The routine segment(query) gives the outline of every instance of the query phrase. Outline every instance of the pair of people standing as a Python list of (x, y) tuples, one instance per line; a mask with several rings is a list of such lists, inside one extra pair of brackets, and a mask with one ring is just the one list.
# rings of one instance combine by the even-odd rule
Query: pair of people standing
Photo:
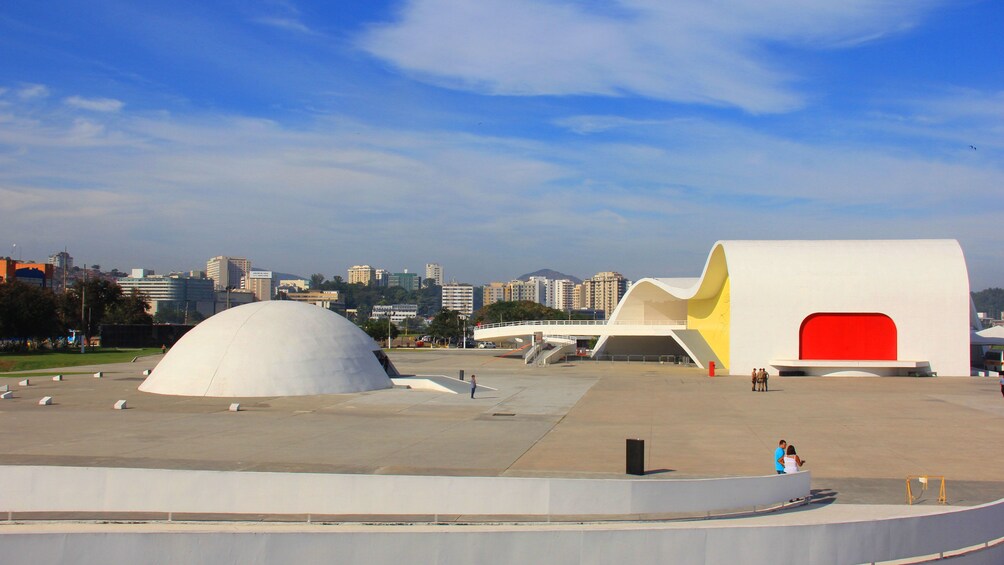
[(757, 369), (754, 369), (751, 375), (751, 379), (752, 391), (768, 391), (768, 374), (764, 368)]
[(778, 447), (774, 453), (776, 474), (782, 474), (797, 473), (805, 462), (797, 454), (794, 445), (788, 445), (786, 441), (783, 439), (779, 441)]

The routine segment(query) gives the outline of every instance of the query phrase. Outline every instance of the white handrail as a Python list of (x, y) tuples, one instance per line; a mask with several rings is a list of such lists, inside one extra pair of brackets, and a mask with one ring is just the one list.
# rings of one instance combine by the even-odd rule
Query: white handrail
[(475, 330), (481, 330), (506, 327), (521, 326), (573, 326), (577, 325), (584, 326), (621, 325), (658, 325), (687, 326), (686, 320), (618, 320), (612, 322), (607, 320), (531, 320), (484, 324), (476, 327)]

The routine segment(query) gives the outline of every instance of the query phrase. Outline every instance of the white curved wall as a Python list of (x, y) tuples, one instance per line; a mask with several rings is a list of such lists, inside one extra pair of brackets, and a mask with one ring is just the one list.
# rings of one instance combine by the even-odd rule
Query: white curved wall
[(787, 475), (706, 479), (590, 479), (416, 476), (245, 472), (79, 467), (1, 466), (0, 483), (8, 486), (0, 492), (0, 512), (53, 512), (64, 511), (230, 513), (270, 514), (511, 515), (539, 516), (560, 515), (631, 515), (762, 508), (809, 495), (810, 472)]

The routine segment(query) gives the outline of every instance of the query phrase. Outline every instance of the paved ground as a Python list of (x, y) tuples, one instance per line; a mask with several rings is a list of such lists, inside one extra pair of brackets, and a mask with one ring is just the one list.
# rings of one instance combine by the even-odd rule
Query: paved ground
[[(358, 394), (284, 398), (239, 399), (244, 411), (227, 412), (231, 399), (169, 397), (140, 393), (141, 372), (156, 365), (159, 356), (124, 364), (73, 368), (66, 371), (106, 371), (102, 380), (86, 374), (68, 374), (61, 383), (44, 376), (25, 389), (9, 378), (15, 399), (0, 401), (0, 421), (6, 441), (0, 444), (0, 463), (336, 472), (493, 475), (624, 476), (624, 439), (640, 438), (646, 441), (646, 466), (652, 478), (770, 474), (773, 449), (781, 436), (795, 444), (813, 474), (813, 488), (824, 503), (904, 504), (906, 475), (946, 475), (950, 505), (969, 505), (1004, 498), (1004, 401), (994, 378), (772, 378), (770, 393), (752, 393), (747, 377), (707, 377), (703, 371), (671, 365), (585, 362), (545, 368), (524, 366), (520, 360), (498, 358), (493, 351), (393, 351), (390, 356), (401, 371), (423, 375), (477, 374), (480, 383), (495, 388), (472, 400), (466, 395), (397, 389)], [(41, 396), (54, 396), (54, 406), (38, 407)], [(111, 410), (118, 399), (128, 400), (129, 410)], [(932, 504), (937, 492), (927, 491), (921, 503)]]

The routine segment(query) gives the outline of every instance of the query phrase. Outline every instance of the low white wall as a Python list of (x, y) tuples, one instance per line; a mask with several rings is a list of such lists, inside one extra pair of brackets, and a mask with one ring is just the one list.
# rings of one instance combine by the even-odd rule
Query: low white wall
[[(683, 565), (713, 563), (834, 565), (906, 559), (974, 545), (1000, 537), (1004, 514), (1004, 502), (954, 512), (906, 518), (792, 526), (781, 525), (731, 526), (729, 521), (688, 525), (644, 524), (532, 526), (408, 526), (356, 527), (321, 526), (294, 528), (226, 525), (194, 531), (183, 526), (163, 525), (159, 530), (149, 531), (150, 526), (102, 526), (102, 531), (74, 531), (72, 524), (63, 531), (29, 531), (0, 527), (0, 550), (4, 563), (56, 563), (95, 564), (132, 562), (155, 563), (311, 563), (330, 562), (399, 565), (403, 563), (457, 564), (547, 563), (552, 564), (671, 563)], [(995, 565), (1004, 562), (1004, 544), (950, 561), (954, 564)]]
[(46, 512), (69, 511), (295, 514), (486, 515), (622, 515), (690, 512), (698, 513), (769, 506), (809, 495), (810, 472), (785, 475), (705, 479), (590, 479), (323, 474), (36, 466), (0, 466), (0, 512)]

